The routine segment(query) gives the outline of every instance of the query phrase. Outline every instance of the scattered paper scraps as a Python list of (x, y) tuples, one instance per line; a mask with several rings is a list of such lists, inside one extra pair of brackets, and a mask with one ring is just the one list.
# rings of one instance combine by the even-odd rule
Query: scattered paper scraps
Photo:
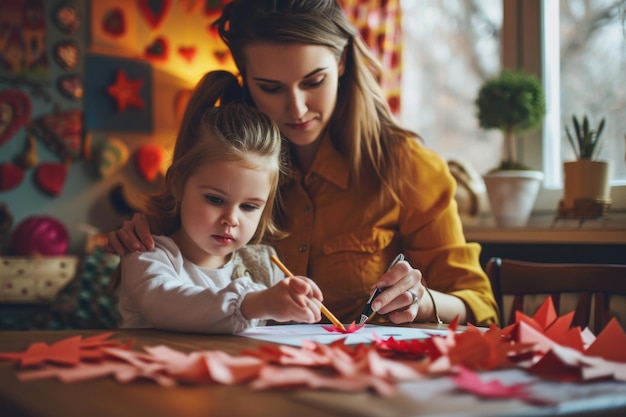
[(531, 389), (530, 383), (499, 380), (495, 371), (516, 370), (545, 381), (626, 381), (626, 356), (621, 348), (626, 342), (626, 334), (614, 318), (597, 337), (587, 331), (565, 326), (572, 321), (568, 315), (557, 317), (552, 302), (549, 298), (534, 317), (518, 315), (516, 323), (503, 329), (493, 326), (486, 330), (469, 325), (465, 331), (457, 332), (457, 322), (451, 323), (447, 332), (413, 340), (399, 340), (375, 336), (371, 343), (346, 344), (349, 335), (326, 343), (304, 339), (301, 345), (267, 344), (232, 355), (219, 351), (180, 352), (166, 346), (147, 346), (141, 351), (133, 348), (133, 342), (114, 339), (107, 333), (87, 338), (76, 336), (51, 344), (33, 343), (23, 352), (0, 352), (0, 360), (16, 362), (23, 369), (18, 371), (18, 380), (25, 381), (46, 378), (55, 378), (68, 383), (110, 377), (122, 384), (145, 378), (165, 387), (181, 384), (244, 384), (253, 389), (323, 389), (350, 392), (372, 391), (383, 397), (394, 396), (399, 382), (413, 382), (435, 377), (448, 377), (457, 389), (484, 398), (515, 399), (535, 405), (553, 405), (559, 401)]

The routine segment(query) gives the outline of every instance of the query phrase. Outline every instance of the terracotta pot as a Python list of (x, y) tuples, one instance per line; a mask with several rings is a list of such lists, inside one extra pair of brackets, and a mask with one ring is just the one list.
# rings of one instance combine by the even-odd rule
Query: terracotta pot
[(610, 187), (609, 183), (610, 173), (610, 163), (607, 161), (589, 160), (577, 160), (563, 163), (564, 175), (564, 190), (563, 205), (565, 209), (572, 209), (576, 200), (610, 200)]
[(483, 176), (491, 209), (492, 214), (497, 225), (501, 227), (514, 227), (525, 226), (531, 214), (539, 189), (544, 177), (544, 173), (540, 171), (524, 170), (505, 170), (487, 174)]

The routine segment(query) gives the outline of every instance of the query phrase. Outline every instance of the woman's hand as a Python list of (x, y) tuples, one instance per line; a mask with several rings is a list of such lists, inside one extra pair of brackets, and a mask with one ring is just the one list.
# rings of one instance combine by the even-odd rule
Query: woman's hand
[(125, 220), (121, 228), (115, 231), (108, 233), (108, 242), (105, 246), (105, 250), (111, 253), (114, 253), (121, 256), (129, 252), (139, 251), (144, 252), (154, 249), (154, 243), (147, 218), (143, 213), (135, 213), (131, 220)]
[(305, 277), (295, 276), (286, 278), (266, 290), (247, 294), (241, 306), (243, 317), (270, 319), (280, 322), (294, 321), (304, 323), (314, 323), (321, 320), (321, 312), (320, 308), (323, 297), (320, 289), (313, 281)]
[(378, 288), (384, 290), (375, 298), (371, 308), (379, 314), (386, 314), (392, 322), (397, 324), (418, 321), (426, 321), (430, 319), (432, 315), (432, 303), (426, 293), (425, 287), (422, 283), (422, 274), (419, 270), (412, 268), (408, 262), (404, 261), (400, 261), (386, 273), (381, 278), (371, 289)]

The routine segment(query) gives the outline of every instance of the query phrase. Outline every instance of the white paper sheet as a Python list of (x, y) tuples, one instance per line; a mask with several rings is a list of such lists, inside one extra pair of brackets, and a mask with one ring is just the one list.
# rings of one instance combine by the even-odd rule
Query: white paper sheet
[(370, 343), (374, 341), (374, 333), (381, 338), (386, 339), (392, 336), (397, 340), (423, 339), (435, 335), (443, 335), (447, 334), (447, 330), (428, 329), (422, 329), (405, 327), (383, 326), (366, 324), (364, 327), (354, 333), (345, 334), (327, 331), (321, 327), (331, 325), (313, 324), (288, 324), (286, 325), (263, 326), (247, 329), (237, 335), (265, 341), (289, 345), (301, 346), (303, 340), (315, 341), (324, 344), (328, 344), (341, 339), (346, 339), (345, 343), (349, 344)]

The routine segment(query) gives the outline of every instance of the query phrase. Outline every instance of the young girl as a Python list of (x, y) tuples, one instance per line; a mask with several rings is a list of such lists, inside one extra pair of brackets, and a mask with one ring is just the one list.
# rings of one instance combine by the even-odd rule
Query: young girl
[(269, 259), (275, 252), (271, 247), (257, 244), (265, 235), (280, 235), (272, 220), (272, 212), (279, 178), (281, 138), (279, 130), (267, 116), (252, 107), (240, 103), (213, 107), (218, 98), (214, 91), (235, 80), (218, 72), (205, 76), (198, 86), (186, 110), (177, 139), (172, 164), (168, 170), (162, 191), (147, 200), (147, 210), (159, 223), (163, 235), (153, 236), (155, 247), (152, 251), (129, 253), (122, 257), (119, 307), (123, 321), (122, 327), (151, 327), (186, 332), (231, 333), (262, 324), (263, 320), (313, 322), (320, 321), (321, 292), (315, 283), (304, 277), (286, 277)]
[[(280, 258), (293, 273), (308, 276), (318, 284), (324, 294), (325, 304), (344, 324), (358, 319), (374, 288), (384, 290), (374, 301), (375, 319), (397, 323), (458, 320), (480, 325), (497, 323), (497, 306), (490, 283), (479, 262), (480, 245), (466, 241), (454, 197), (456, 184), (443, 158), (422, 144), (418, 135), (398, 125), (377, 82), (380, 66), (347, 18), (337, 0), (233, 0), (226, 5), (216, 23), (219, 34), (229, 47), (241, 76), (240, 92), (229, 91), (230, 98), (242, 97), (244, 102), (259, 109), (273, 120), (287, 140), (290, 171), (280, 188), (281, 206), (279, 225), (290, 234), (287, 238), (272, 242)], [(132, 250), (145, 250), (152, 247), (150, 229), (159, 230), (145, 215), (138, 214), (121, 229), (108, 235), (110, 248), (119, 254)], [(389, 264), (401, 252), (407, 258), (387, 271)]]

